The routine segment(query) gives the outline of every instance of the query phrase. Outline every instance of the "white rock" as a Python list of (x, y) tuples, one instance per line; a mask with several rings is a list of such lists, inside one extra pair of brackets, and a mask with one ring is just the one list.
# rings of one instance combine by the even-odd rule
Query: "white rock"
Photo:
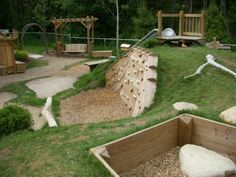
[(233, 161), (213, 151), (212, 151), (200, 146), (187, 144), (188, 145), (185, 145), (180, 149), (179, 158), (181, 166), (181, 171), (182, 169), (183, 173), (189, 177), (223, 177), (227, 175), (236, 174), (236, 166)]
[(177, 102), (173, 104), (174, 109), (178, 111), (187, 110), (197, 110), (198, 108), (195, 104), (184, 102)]
[(45, 57), (43, 55), (35, 54), (29, 54), (29, 56), (27, 56), (31, 59), (39, 59)]
[(219, 117), (226, 121), (227, 122), (236, 124), (236, 106), (232, 107), (226, 110), (221, 113), (220, 113)]

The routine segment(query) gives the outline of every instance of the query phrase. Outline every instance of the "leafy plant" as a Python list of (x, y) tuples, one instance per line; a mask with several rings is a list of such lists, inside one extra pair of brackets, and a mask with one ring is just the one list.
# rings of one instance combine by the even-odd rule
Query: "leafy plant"
[(8, 105), (1, 109), (0, 110), (0, 137), (4, 135), (7, 135), (13, 132), (20, 130), (28, 129), (30, 126), (32, 122), (31, 121), (31, 117), (32, 117), (29, 111), (21, 107), (14, 105)]
[(24, 62), (28, 60), (28, 55), (27, 51), (23, 50), (16, 50), (15, 54), (15, 58), (16, 60)]
[(157, 44), (158, 46), (158, 42), (157, 39), (150, 39), (148, 40), (144, 42), (143, 42), (142, 46), (146, 48), (152, 48), (156, 46)]

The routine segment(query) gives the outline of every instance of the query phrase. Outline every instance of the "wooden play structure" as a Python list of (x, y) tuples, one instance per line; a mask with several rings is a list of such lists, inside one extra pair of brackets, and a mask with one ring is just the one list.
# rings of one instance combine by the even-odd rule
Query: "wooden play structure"
[[(61, 18), (57, 19), (55, 18), (52, 20), (51, 21), (54, 25), (55, 32), (55, 36), (56, 46), (57, 56), (59, 56), (63, 53), (83, 53), (87, 52), (89, 55), (91, 52), (93, 47), (94, 41), (94, 22), (98, 20), (98, 18), (94, 18), (92, 15), (91, 17), (87, 16), (86, 18), (67, 18), (63, 19)], [(78, 22), (82, 24), (87, 30), (87, 44), (67, 44), (65, 45), (65, 49), (64, 51), (63, 42), (63, 35), (60, 35), (64, 33), (63, 32), (64, 26), (69, 23), (78, 23)], [(59, 34), (58, 35), (58, 30), (61, 33)]]
[(26, 63), (22, 62), (15, 61), (14, 50), (15, 43), (18, 38), (18, 34), (16, 30), (12, 30), (14, 31), (8, 35), (6, 35), (0, 34), (0, 75), (4, 75), (14, 73), (25, 72), (25, 64)]
[(129, 109), (132, 113), (132, 116), (136, 116), (143, 112), (144, 109), (152, 104), (156, 89), (157, 75), (156, 71), (158, 59), (155, 54), (147, 50), (140, 47), (135, 47), (129, 52), (127, 56), (121, 59), (106, 73), (107, 85), (108, 88), (112, 88), (115, 91), (119, 91), (121, 97), (124, 103)]
[[(161, 9), (157, 14), (158, 26), (158, 30), (157, 39), (161, 42), (159, 43), (164, 43), (168, 41), (172, 41), (187, 42), (197, 42), (203, 45), (204, 44), (205, 30), (205, 13), (203, 12), (200, 14), (186, 14), (182, 11), (179, 12), (179, 14), (168, 14), (162, 13)], [(179, 24), (178, 35), (176, 36), (166, 37), (162, 35), (163, 25), (163, 18), (169, 18), (171, 17), (178, 18), (179, 20)]]
[(154, 126), (130, 135), (106, 144), (90, 149), (90, 152), (94, 154), (97, 159), (107, 168), (114, 177), (119, 177), (119, 174), (130, 170), (134, 167), (142, 164), (150, 160), (161, 153), (166, 152), (173, 148), (177, 146), (182, 146), (186, 144), (194, 144), (199, 145), (214, 151), (225, 154), (228, 154), (228, 157), (235, 161), (236, 155), (236, 127), (216, 122), (192, 115), (184, 114)]

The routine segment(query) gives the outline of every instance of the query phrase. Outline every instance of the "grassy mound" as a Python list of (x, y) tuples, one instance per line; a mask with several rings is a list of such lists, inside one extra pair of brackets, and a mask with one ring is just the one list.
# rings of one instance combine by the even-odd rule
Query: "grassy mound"
[[(196, 103), (199, 107), (197, 114), (203, 115), (209, 118), (218, 120), (218, 114), (223, 110), (236, 104), (236, 80), (232, 76), (213, 67), (209, 66), (204, 70), (202, 75), (185, 81), (183, 77), (193, 73), (201, 64), (205, 63), (205, 55), (209, 53), (213, 54), (218, 60), (217, 62), (221, 63), (235, 71), (236, 69), (236, 53), (209, 49), (200, 47), (182, 48), (176, 48), (165, 46), (152, 49), (159, 56), (158, 69), (158, 85), (154, 104), (142, 115), (137, 118), (114, 121), (95, 124), (81, 125), (76, 125), (51, 129), (46, 128), (36, 132), (31, 132), (25, 131), (14, 133), (5, 138), (0, 139), (0, 176), (69, 176), (93, 177), (101, 176), (106, 177), (111, 176), (106, 170), (93, 156), (89, 155), (89, 149), (102, 144), (160, 122), (166, 119), (173, 117), (175, 113), (172, 108), (172, 104), (177, 101), (186, 101)], [(99, 86), (104, 85), (104, 68), (102, 67), (87, 75), (82, 77), (75, 85), (76, 89), (56, 95), (56, 101), (78, 93), (82, 89), (87, 89)], [(100, 82), (97, 78), (101, 78)], [(163, 117), (165, 119), (157, 119)]]

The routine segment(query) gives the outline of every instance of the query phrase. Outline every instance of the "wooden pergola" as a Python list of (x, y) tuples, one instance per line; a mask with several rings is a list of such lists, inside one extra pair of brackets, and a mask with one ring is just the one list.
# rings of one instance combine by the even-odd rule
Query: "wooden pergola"
[(59, 35), (61, 36), (59, 38), (58, 32), (59, 30), (60, 34), (63, 34), (63, 30), (65, 25), (69, 23), (75, 23), (80, 22), (87, 30), (87, 50), (88, 54), (90, 54), (92, 50), (94, 41), (94, 22), (98, 20), (98, 18), (94, 18), (93, 16), (88, 16), (85, 18), (64, 18), (66, 19), (61, 18), (57, 19), (55, 18), (52, 20), (50, 21), (54, 24), (55, 32), (55, 37), (57, 49), (57, 54), (60, 54), (62, 51), (63, 35)]

